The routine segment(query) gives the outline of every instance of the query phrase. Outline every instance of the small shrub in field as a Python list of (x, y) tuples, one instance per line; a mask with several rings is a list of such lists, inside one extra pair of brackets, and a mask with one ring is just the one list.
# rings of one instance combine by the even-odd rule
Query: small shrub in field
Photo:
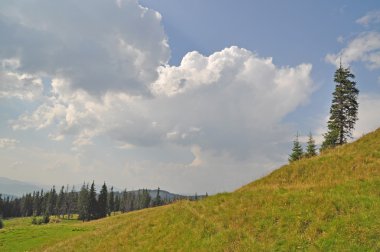
[(0, 228), (1, 230), (4, 226), (2, 219), (0, 217)]
[(34, 216), (32, 219), (32, 224), (34, 225), (38, 225), (45, 224), (45, 220), (43, 219), (46, 217), (38, 217)]

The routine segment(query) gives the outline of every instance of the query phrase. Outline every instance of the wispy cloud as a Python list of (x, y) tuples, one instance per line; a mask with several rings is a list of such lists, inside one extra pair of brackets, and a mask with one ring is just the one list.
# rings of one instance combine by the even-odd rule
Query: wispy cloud
[(347, 46), (338, 53), (334, 54), (327, 54), (325, 58), (327, 62), (331, 63), (337, 66), (339, 66), (341, 58), (343, 64), (349, 65), (353, 62), (358, 61), (362, 62), (366, 64), (367, 68), (372, 69), (380, 69), (380, 33), (373, 31), (371, 32), (367, 32), (361, 33), (355, 37), (349, 42)]
[(369, 12), (364, 16), (356, 20), (356, 23), (360, 24), (366, 27), (367, 27), (371, 24), (376, 24), (380, 23), (380, 10), (374, 10)]

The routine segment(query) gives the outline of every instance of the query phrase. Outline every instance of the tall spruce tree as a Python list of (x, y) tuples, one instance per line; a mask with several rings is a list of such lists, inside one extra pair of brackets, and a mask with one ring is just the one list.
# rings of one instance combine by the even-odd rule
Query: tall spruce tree
[(84, 183), (81, 188), (81, 189), (79, 193), (77, 206), (78, 215), (78, 219), (84, 221), (90, 220), (89, 219), (89, 199), (88, 201), (89, 195), (88, 197), (89, 193), (88, 187), (89, 186)]
[(98, 199), (98, 217), (101, 218), (106, 217), (106, 216), (108, 212), (108, 200), (107, 202), (108, 194), (107, 187), (105, 181), (101, 189)]
[(46, 215), (55, 215), (56, 211), (56, 207), (57, 195), (55, 188), (55, 186), (53, 186), (53, 187), (48, 194), (47, 197), (46, 211)]
[(296, 137), (293, 142), (293, 145), (292, 152), (289, 156), (289, 162), (293, 162), (302, 158), (303, 156), (303, 149), (299, 141), (299, 135), (297, 131)]
[(317, 154), (316, 145), (311, 132), (310, 131), (309, 136), (307, 144), (305, 156), (308, 157), (316, 156)]
[(331, 107), (330, 110), (330, 117), (327, 124), (328, 131), (324, 136), (324, 142), (322, 143), (321, 150), (336, 147), (334, 146), (345, 144), (348, 139), (352, 137), (352, 131), (357, 120), (358, 104), (357, 100), (359, 91), (356, 87), (356, 82), (352, 80), (356, 77), (350, 72), (349, 68), (344, 68), (341, 63), (340, 66), (336, 71), (334, 77), (334, 81), (336, 84)]
[(88, 195), (88, 206), (89, 220), (92, 220), (97, 218), (98, 214), (98, 203), (96, 199), (96, 191), (94, 181), (93, 182), (90, 188)]
[(158, 186), (156, 197), (153, 201), (153, 203), (152, 203), (154, 207), (157, 206), (161, 206), (162, 204), (162, 200), (160, 194), (160, 189)]
[(64, 211), (63, 213), (65, 201), (64, 186), (62, 186), (58, 196), (57, 198), (56, 207), (56, 215), (59, 217), (61, 214), (63, 219)]
[(115, 195), (115, 206), (114, 211), (121, 211), (120, 202), (120, 194), (121, 193)]
[(143, 208), (148, 208), (150, 204), (151, 200), (151, 197), (148, 191), (148, 189), (144, 189), (146, 190), (143, 190)]
[(40, 192), (38, 191), (34, 194), (33, 203), (33, 215), (35, 216), (39, 216), (41, 213), (41, 205)]

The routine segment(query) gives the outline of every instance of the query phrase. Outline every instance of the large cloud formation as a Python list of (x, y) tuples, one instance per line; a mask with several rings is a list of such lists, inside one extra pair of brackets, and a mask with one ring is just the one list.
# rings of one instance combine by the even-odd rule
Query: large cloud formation
[[(260, 175), (284, 160), (283, 143), (288, 148), (289, 136), (293, 136), (293, 129), (283, 121), (286, 116), (308, 100), (315, 87), (310, 76), (312, 67), (309, 63), (296, 66), (278, 66), (269, 58), (264, 58), (248, 50), (234, 46), (229, 47), (207, 56), (195, 51), (187, 53), (178, 67), (168, 65), (170, 51), (159, 13), (140, 6), (136, 0), (118, 1), (112, 2), (99, 0), (73, 1), (28, 0), (23, 2), (4, 1), (0, 2), (0, 32), (5, 35), (0, 37), (0, 61), (9, 63), (4, 71), (13, 72), (16, 76), (30, 76), (15, 86), (1, 78), (1, 91), (14, 86), (13, 97), (30, 97), (41, 96), (39, 106), (33, 111), (24, 113), (10, 123), (14, 130), (44, 129), (50, 132), (50, 139), (57, 141), (72, 140), (75, 148), (94, 143), (97, 137), (107, 137), (123, 149), (137, 148), (141, 151), (150, 148), (185, 148), (194, 157), (191, 161), (155, 163), (147, 156), (135, 165), (129, 165), (135, 161), (125, 162), (126, 174), (133, 174), (128, 178), (137, 182), (139, 177), (155, 179), (164, 174), (162, 183), (171, 183), (177, 176), (179, 185), (186, 180), (199, 181), (195, 186), (202, 188), (210, 188), (206, 178), (216, 173), (220, 175), (212, 187), (215, 192), (222, 185), (229, 190)], [(25, 85), (33, 85), (33, 92), (22, 94)], [(169, 160), (173, 153), (166, 153)], [(42, 91), (42, 79), (46, 90)], [(154, 171), (149, 169), (153, 166), (158, 168)], [(257, 170), (251, 168), (255, 162)]]
[(276, 67), (270, 58), (261, 58), (247, 50), (236, 47), (230, 47), (206, 57), (196, 52), (190, 52), (183, 59), (180, 66), (160, 66), (158, 79), (149, 85), (153, 97), (135, 96), (124, 93), (107, 92), (100, 100), (81, 90), (72, 90), (69, 83), (61, 79), (53, 79), (52, 84), (52, 96), (33, 113), (22, 115), (14, 125), (14, 129), (42, 128), (52, 125), (57, 126), (56, 139), (61, 139), (67, 134), (75, 135), (77, 144), (88, 143), (91, 138), (105, 133), (117, 140), (132, 145), (142, 146), (155, 145), (165, 142), (187, 145), (199, 144), (203, 147), (240, 153), (247, 151), (254, 145), (254, 140), (263, 138), (264, 132), (281, 131), (278, 127), (284, 117), (298, 106), (306, 101), (313, 90), (310, 75), (311, 65), (303, 64), (296, 67)]

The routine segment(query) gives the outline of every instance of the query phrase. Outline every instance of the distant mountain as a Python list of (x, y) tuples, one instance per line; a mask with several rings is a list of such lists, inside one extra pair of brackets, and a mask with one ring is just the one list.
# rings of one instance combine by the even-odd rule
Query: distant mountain
[(17, 196), (21, 196), (26, 193), (30, 193), (34, 191), (35, 191), (47, 188), (45, 187), (47, 186), (43, 186), (30, 183), (16, 180), (10, 179), (4, 177), (0, 177), (0, 194), (4, 195)]

